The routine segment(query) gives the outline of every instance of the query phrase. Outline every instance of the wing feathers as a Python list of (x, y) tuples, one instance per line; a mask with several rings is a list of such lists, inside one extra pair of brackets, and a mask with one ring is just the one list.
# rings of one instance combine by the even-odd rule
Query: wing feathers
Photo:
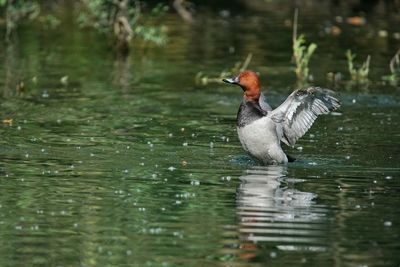
[(283, 133), (282, 137), (282, 141), (289, 145), (294, 145), (297, 140), (307, 132), (314, 122), (318, 115), (327, 113), (340, 107), (340, 101), (334, 96), (335, 94), (333, 91), (316, 87), (311, 87), (307, 89), (300, 89), (295, 91), (277, 108), (268, 114), (274, 121), (282, 124)]

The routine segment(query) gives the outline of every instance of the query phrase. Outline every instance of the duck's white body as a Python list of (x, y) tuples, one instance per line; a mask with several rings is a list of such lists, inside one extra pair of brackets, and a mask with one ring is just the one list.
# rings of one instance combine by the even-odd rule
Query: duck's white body
[(244, 150), (254, 157), (261, 161), (265, 164), (285, 164), (288, 162), (288, 158), (281, 148), (280, 142), (282, 134), (282, 127), (276, 123), (270, 118), (267, 116), (266, 116), (254, 121), (249, 124), (242, 127), (237, 127), (238, 136)]

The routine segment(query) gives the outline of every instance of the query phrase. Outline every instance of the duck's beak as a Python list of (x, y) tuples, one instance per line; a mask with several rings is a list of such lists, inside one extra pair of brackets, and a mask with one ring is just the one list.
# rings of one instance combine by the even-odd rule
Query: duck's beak
[(239, 77), (235, 77), (233, 78), (228, 78), (222, 79), (223, 82), (231, 84), (239, 84)]

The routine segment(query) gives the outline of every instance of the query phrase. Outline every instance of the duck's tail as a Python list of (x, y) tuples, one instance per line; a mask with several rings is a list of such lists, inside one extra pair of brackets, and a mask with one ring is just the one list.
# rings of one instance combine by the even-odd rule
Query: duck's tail
[(289, 163), (290, 162), (295, 162), (297, 159), (287, 154), (286, 155)]

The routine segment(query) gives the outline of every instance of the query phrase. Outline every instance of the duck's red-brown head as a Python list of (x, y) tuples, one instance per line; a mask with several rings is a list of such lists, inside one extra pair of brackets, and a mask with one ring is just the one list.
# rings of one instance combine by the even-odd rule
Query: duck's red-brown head
[(223, 79), (223, 81), (230, 84), (234, 84), (238, 85), (242, 88), (244, 92), (244, 96), (247, 101), (256, 101), (259, 99), (260, 95), (260, 86), (259, 79), (256, 73), (252, 71), (245, 71), (240, 73), (237, 77)]

